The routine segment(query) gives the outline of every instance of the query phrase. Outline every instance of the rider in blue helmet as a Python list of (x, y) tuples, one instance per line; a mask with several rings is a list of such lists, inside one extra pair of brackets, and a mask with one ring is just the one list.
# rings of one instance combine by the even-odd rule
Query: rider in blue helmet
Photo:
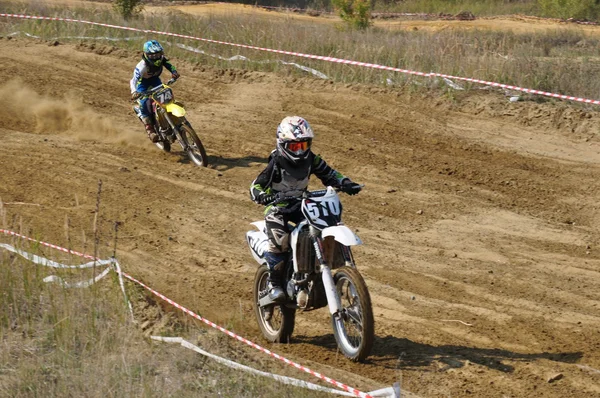
[(157, 142), (159, 138), (154, 128), (151, 113), (149, 108), (148, 97), (139, 100), (140, 93), (162, 84), (160, 77), (164, 67), (171, 72), (173, 78), (176, 79), (180, 76), (176, 69), (164, 55), (164, 49), (157, 40), (150, 40), (143, 44), (143, 55), (142, 59), (136, 66), (134, 70), (133, 77), (130, 82), (131, 95), (133, 100), (138, 100), (139, 105), (139, 116), (144, 125), (149, 137), (152, 142)]

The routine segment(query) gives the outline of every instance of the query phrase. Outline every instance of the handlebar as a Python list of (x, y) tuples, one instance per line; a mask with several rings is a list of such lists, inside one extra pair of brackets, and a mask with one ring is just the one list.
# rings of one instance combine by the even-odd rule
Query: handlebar
[[(292, 199), (304, 199), (323, 196), (327, 193), (328, 189), (322, 189), (320, 190), (311, 191), (305, 190), (296, 190), (278, 193), (278, 198), (271, 202), (266, 205), (275, 205), (286, 201)], [(330, 187), (337, 192), (342, 191), (341, 186), (336, 187)], [(298, 207), (300, 203), (299, 201), (297, 204), (293, 206), (290, 210)], [(361, 189), (365, 184), (360, 184)]]
[(153, 93), (164, 87), (162, 86), (172, 86), (179, 79), (172, 78), (166, 83), (161, 83), (161, 84), (139, 93), (138, 99), (150, 96)]
[[(312, 191), (304, 190), (296, 190), (278, 193), (279, 198), (278, 198), (270, 204), (275, 204), (291, 199), (303, 199), (315, 197), (323, 196), (327, 193), (327, 189), (323, 189), (321, 190)], [(337, 193), (341, 190), (337, 187), (332, 187)]]

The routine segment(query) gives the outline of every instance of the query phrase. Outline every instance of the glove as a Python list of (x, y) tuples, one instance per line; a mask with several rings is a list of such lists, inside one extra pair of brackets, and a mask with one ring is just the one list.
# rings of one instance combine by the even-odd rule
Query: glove
[(181, 76), (180, 75), (177, 71), (173, 71), (172, 74), (172, 78), (176, 80), (177, 79)]
[(340, 188), (340, 190), (350, 195), (354, 195), (358, 194), (361, 190), (362, 189), (361, 185), (353, 182), (349, 179), (345, 179), (342, 184)]
[(266, 205), (279, 199), (281, 195), (277, 194), (261, 194), (257, 199), (257, 203), (258, 203), (262, 205)]
[(136, 91), (131, 94), (131, 100), (135, 101), (136, 100), (141, 96), (141, 93), (137, 91)]

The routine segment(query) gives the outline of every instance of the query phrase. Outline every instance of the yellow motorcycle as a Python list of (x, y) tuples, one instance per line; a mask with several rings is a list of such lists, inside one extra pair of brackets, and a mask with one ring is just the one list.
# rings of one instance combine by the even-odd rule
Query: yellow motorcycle
[[(176, 82), (176, 79), (171, 79), (166, 84), (162, 84), (147, 90), (141, 93), (138, 98), (150, 97), (151, 100), (147, 102), (151, 110), (154, 127), (159, 137), (159, 141), (154, 144), (165, 152), (170, 152), (171, 148), (171, 144), (177, 141), (186, 153), (191, 161), (197, 165), (205, 167), (209, 164), (205, 149), (201, 141), (189, 122), (185, 117), (186, 112), (183, 105), (179, 102), (175, 100), (173, 92), (170, 86)], [(139, 103), (133, 107), (136, 114), (140, 117)]]

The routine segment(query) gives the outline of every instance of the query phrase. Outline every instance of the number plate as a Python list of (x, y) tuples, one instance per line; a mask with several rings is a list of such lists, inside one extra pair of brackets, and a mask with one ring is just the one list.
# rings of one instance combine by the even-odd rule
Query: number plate
[(156, 102), (163, 105), (166, 104), (170, 103), (173, 99), (173, 93), (171, 89), (170, 88), (166, 88), (162, 90), (161, 90), (155, 94), (154, 95), (153, 97)]

